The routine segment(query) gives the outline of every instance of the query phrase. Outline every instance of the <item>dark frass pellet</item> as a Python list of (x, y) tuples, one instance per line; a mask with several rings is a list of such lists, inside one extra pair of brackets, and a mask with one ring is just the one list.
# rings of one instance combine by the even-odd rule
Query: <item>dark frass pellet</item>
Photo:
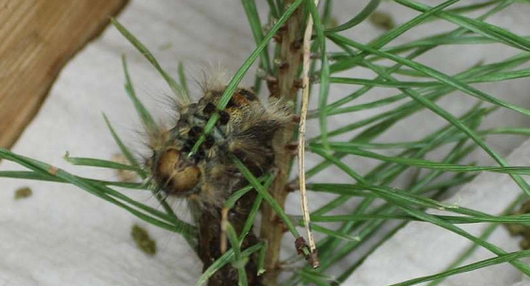
[(339, 24), (339, 20), (335, 17), (330, 17), (326, 23), (325, 24), (325, 28), (328, 29), (334, 28), (338, 26)]
[(145, 229), (135, 224), (132, 228), (131, 231), (131, 235), (136, 244), (138, 248), (148, 255), (153, 256), (155, 255), (157, 250), (156, 245), (156, 241), (153, 240)]
[[(521, 237), (520, 245), (521, 249), (525, 250), (530, 249), (530, 229), (527, 225), (517, 224), (505, 224), (505, 226), (509, 232), (513, 236), (517, 236)], [(526, 201), (521, 205), (517, 211), (512, 212), (513, 215), (522, 215), (530, 213), (530, 201)]]
[(388, 30), (394, 29), (395, 25), (394, 20), (390, 14), (383, 12), (375, 11), (369, 18), (370, 22), (375, 26), (381, 29)]
[(29, 187), (24, 187), (17, 189), (15, 192), (14, 199), (17, 200), (27, 198), (31, 196), (32, 196), (33, 192), (32, 191)]

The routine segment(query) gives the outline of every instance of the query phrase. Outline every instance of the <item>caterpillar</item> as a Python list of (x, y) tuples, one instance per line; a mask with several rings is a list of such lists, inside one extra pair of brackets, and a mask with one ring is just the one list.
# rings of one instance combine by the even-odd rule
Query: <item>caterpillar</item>
[[(226, 86), (222, 85), (207, 85), (203, 90), (203, 96), (195, 103), (178, 105), (178, 121), (168, 130), (156, 132), (152, 137), (151, 144), (152, 154), (147, 163), (157, 190), (171, 197), (183, 198), (187, 201), (195, 223), (198, 227), (198, 254), (203, 264), (203, 271), (222, 255), (221, 244), (221, 233), (222, 207), (227, 198), (236, 190), (249, 184), (232, 162), (230, 156), (235, 156), (244, 163), (255, 176), (261, 176), (273, 168), (275, 151), (272, 143), (274, 135), (293, 122), (289, 106), (274, 97), (263, 103), (250, 89), (237, 88), (227, 106), (224, 110), (218, 110), (217, 106)], [(227, 218), (237, 232), (241, 231), (256, 197), (256, 192), (247, 192), (228, 213)], [(230, 265), (226, 265), (209, 279), (208, 286), (232, 286), (238, 283), (238, 271)], [(215, 126), (196, 152), (189, 157), (189, 153), (200, 136), (204, 134), (205, 125), (215, 112), (219, 116)], [(257, 286), (262, 285), (257, 272), (256, 258), (252, 258), (245, 264), (249, 285)], [(242, 249), (251, 246), (259, 241), (251, 231), (241, 245)]]

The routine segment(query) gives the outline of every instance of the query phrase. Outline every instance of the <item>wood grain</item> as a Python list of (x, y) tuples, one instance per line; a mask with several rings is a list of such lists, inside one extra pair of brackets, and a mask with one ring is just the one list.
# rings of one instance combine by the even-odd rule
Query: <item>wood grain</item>
[(116, 15), (126, 4), (128, 0), (77, 0), (73, 1), (55, 0), (0, 0), (0, 146), (8, 148), (13, 144), (36, 113), (61, 69), (70, 58), (88, 42), (99, 34), (109, 22), (109, 17)]

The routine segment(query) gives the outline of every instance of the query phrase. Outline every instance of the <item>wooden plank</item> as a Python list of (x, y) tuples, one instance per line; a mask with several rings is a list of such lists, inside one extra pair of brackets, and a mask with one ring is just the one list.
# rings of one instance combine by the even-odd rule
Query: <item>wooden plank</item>
[(99, 34), (109, 22), (109, 17), (116, 15), (126, 4), (128, 0), (77, 0), (73, 1), (55, 0), (0, 0), (0, 147), (11, 147), (21, 133), (37, 112), (59, 72), (68, 60), (88, 42)]

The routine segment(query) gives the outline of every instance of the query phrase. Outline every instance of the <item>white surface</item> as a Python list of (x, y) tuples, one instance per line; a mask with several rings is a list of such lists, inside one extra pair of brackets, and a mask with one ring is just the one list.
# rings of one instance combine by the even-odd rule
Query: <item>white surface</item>
[[(455, 260), (463, 250), (472, 245), (470, 241), (446, 230), (426, 223), (414, 222), (409, 224), (375, 252), (344, 285), (389, 285), (421, 276), (431, 275), (445, 270), (447, 265), (441, 262), (450, 262)], [(445, 202), (450, 206), (461, 206), (483, 211), (492, 214), (500, 214), (520, 193), (518, 186), (506, 175), (484, 173), (468, 184), (452, 198)], [(442, 285), (509, 285), (521, 279), (519, 271), (507, 263), (498, 265), (448, 278)], [(506, 230), (501, 227), (487, 241), (502, 247), (506, 252), (519, 251), (517, 242), (511, 238)], [(530, 141), (526, 141), (510, 155), (508, 159), (509, 163), (515, 166), (523, 166), (530, 165)], [(465, 264), (494, 257), (494, 254), (484, 249), (478, 249)], [(479, 236), (487, 226), (476, 224), (458, 226), (475, 236)], [(374, 275), (374, 273), (384, 273), (384, 275)], [(442, 213), (436, 211), (432, 213)]]
[[(193, 285), (201, 272), (202, 265), (180, 237), (141, 222), (130, 214), (72, 186), (2, 179), (0, 197), (0, 285)], [(116, 30), (110, 28), (71, 61), (63, 71), (38, 115), (12, 150), (17, 153), (39, 159), (78, 174), (106, 179), (115, 179), (114, 173), (69, 166), (61, 157), (69, 150), (73, 156), (108, 158), (119, 151), (105, 126), (101, 113), (106, 113), (116, 129), (139, 154), (145, 154), (139, 121), (123, 89), (123, 74), (121, 68), (120, 53), (127, 54), (133, 82), (144, 103), (162, 119), (171, 116), (171, 109), (165, 106), (170, 91), (157, 73)], [(231, 73), (237, 69), (255, 46), (239, 1), (133, 1), (118, 19), (150, 48), (169, 73), (176, 75), (178, 60), (184, 61), (189, 74), (201, 79), (201, 71), (210, 65), (220, 63)], [(466, 243), (462, 240), (425, 224), (415, 223), (402, 230), (374, 254), (345, 285), (377, 286), (439, 271)], [(506, 176), (485, 174), (461, 193), (457, 202), (497, 213), (514, 195), (516, 189)], [(480, 46), (443, 48), (421, 57), (422, 62), (432, 65), (445, 72), (460, 71), (484, 58), (487, 62), (505, 57), (515, 51), (503, 47), (486, 50)], [(452, 278), (444, 285), (507, 285), (518, 281), (519, 273), (508, 265), (501, 266)], [(429, 127), (445, 125), (444, 121), (434, 117), (428, 112), (422, 112), (399, 124), (380, 139), (396, 141), (419, 138), (432, 130), (426, 130), (424, 122), (428, 117)], [(514, 103), (529, 107), (528, 95), (529, 83), (527, 79), (484, 86), (488, 93)], [(530, 24), (528, 7), (520, 5), (492, 18), (491, 22), (525, 35)], [(158, 243), (158, 254), (151, 259), (136, 248), (129, 234), (133, 222), (144, 226)], [(367, 1), (335, 1), (336, 12), (334, 16), (342, 23), (352, 17)], [(528, 126), (528, 120), (519, 115), (501, 111), (485, 124)], [(455, 93), (439, 103), (459, 115), (473, 102), (466, 96)], [(400, 24), (417, 14), (391, 3), (384, 3), (380, 8), (393, 14)], [(368, 41), (381, 31), (364, 22), (351, 32), (359, 40)], [(521, 138), (509, 137), (492, 141), (492, 146), (505, 154), (520, 143)], [(13, 191), (20, 186), (30, 186), (35, 194), (29, 199), (13, 201)], [(530, 144), (525, 144), (511, 162), (530, 165)], [(497, 232), (492, 240), (510, 250), (515, 250), (514, 242), (506, 237), (505, 232)], [(371, 101), (394, 93), (390, 90), (377, 89), (355, 102)], [(406, 33), (398, 42), (417, 38), (434, 27), (423, 26)], [(373, 161), (355, 159), (349, 162), (363, 173), (374, 165)], [(334, 86), (332, 100), (351, 92), (358, 87)], [(126, 192), (136, 199), (156, 206), (155, 200), (147, 193)], [(329, 123), (330, 128), (354, 119), (333, 117)], [(335, 173), (327, 176), (327, 181), (349, 181)], [(1, 169), (21, 169), (10, 162), (2, 162)], [(293, 213), (297, 213), (298, 203), (296, 196), (290, 198)], [(487, 163), (492, 162), (479, 151), (474, 158)], [(288, 241), (285, 248), (287, 256), (293, 253), (292, 241)], [(363, 118), (375, 111), (356, 113), (354, 118)], [(433, 28), (441, 31), (453, 25), (437, 25)], [(356, 76), (367, 76), (367, 72), (354, 70)], [(480, 252), (473, 260), (490, 255)], [(319, 133), (313, 126), (308, 135)], [(313, 201), (311, 208), (318, 207), (320, 201)], [(256, 1), (264, 8), (265, 1)]]

